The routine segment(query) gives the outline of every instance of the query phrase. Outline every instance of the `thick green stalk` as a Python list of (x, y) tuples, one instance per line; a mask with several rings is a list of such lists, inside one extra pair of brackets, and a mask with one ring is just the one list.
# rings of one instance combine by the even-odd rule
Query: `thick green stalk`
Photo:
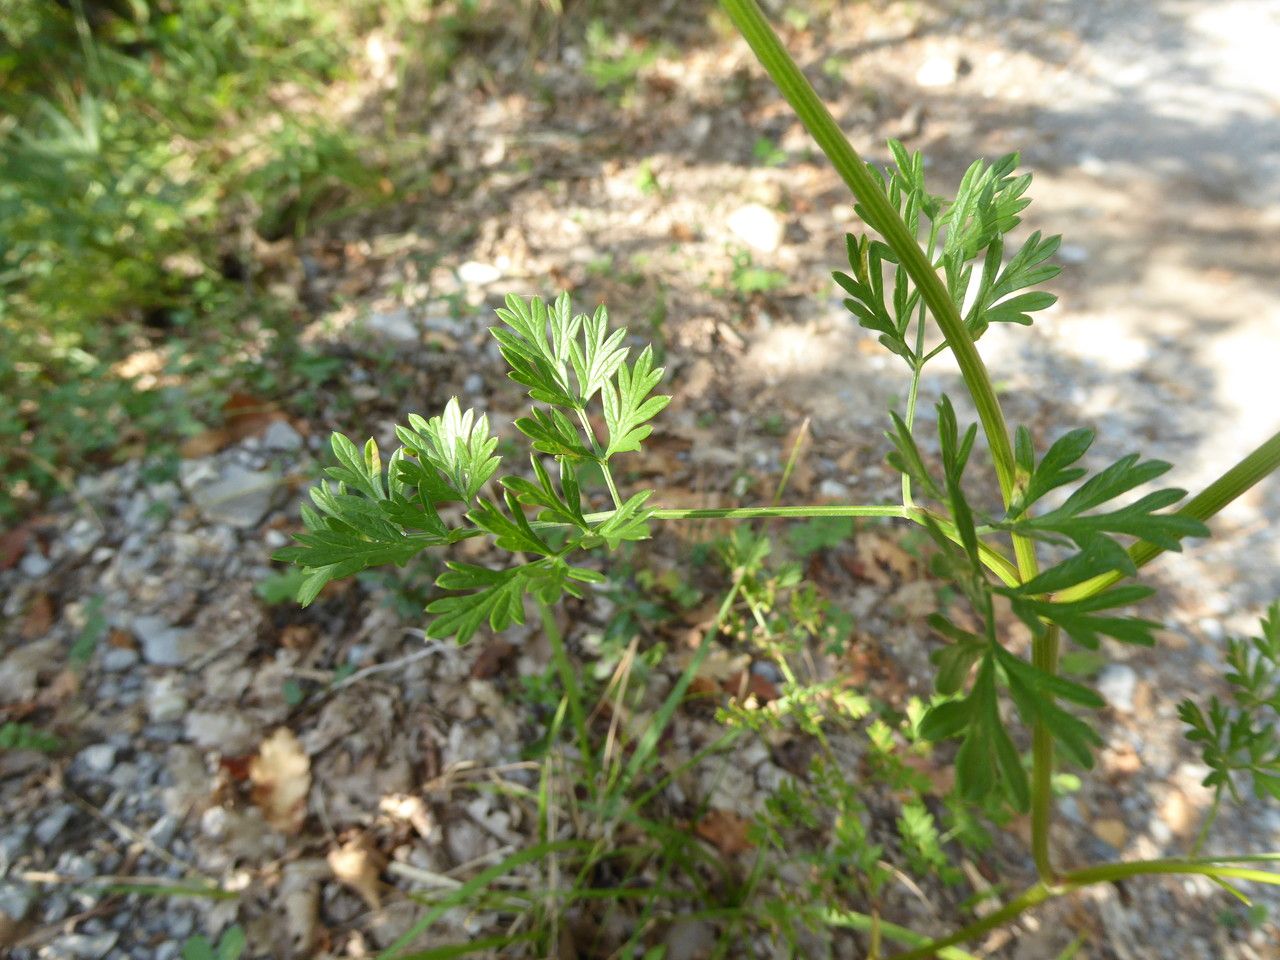
[[(1065, 895), (1094, 884), (1108, 883), (1143, 875), (1201, 875), (1218, 880), (1243, 880), (1280, 886), (1280, 872), (1265, 870), (1210, 860), (1169, 859), (1105, 864), (1065, 873), (1057, 883), (1038, 882), (1002, 908), (952, 934), (911, 950), (892, 955), (888, 960), (919, 960), (944, 955), (945, 950), (1008, 923), (1027, 911), (1051, 899)], [(1253, 858), (1241, 858), (1241, 863), (1253, 860), (1272, 862), (1277, 858), (1274, 854)]]
[[(1184, 505), (1177, 513), (1203, 521), (1208, 520), (1257, 483), (1280, 467), (1280, 431), (1265, 441)], [(1055, 599), (1065, 602), (1083, 599), (1094, 595), (1123, 579), (1124, 575), (1117, 570), (1094, 578), (1058, 594)], [(1162, 549), (1144, 541), (1134, 544), (1129, 553), (1136, 566), (1141, 567), (1159, 555)]]
[[(777, 519), (796, 519), (820, 517), (860, 517), (908, 519), (908, 511), (899, 505), (814, 505), (810, 506), (783, 506), (732, 508), (655, 509), (650, 516), (657, 520), (728, 519), (733, 520)], [(586, 518), (589, 522), (606, 518), (610, 514), (593, 515)]]
[[(1033, 858), (1041, 880), (1050, 880), (1054, 873), (1050, 850), (1050, 829), (1053, 812), (1053, 790), (1052, 786), (1054, 743), (1051, 732), (1045, 724), (1035, 724), (1032, 731), (1031, 835)], [(1033, 639), (1032, 660), (1037, 668), (1051, 675), (1057, 672), (1059, 649), (1059, 626), (1048, 623), (1044, 635)]]
[(1058, 895), (1055, 889), (1039, 882), (1002, 908), (986, 916), (951, 935), (910, 950), (891, 955), (887, 960), (920, 960), (942, 955), (948, 948), (973, 939), (989, 931), (1003, 926), (1026, 911)]
[[(779, 89), (859, 202), (863, 218), (881, 233), (916, 286), (952, 350), (983, 427), (1005, 506), (1013, 501), (1016, 470), (1008, 428), (984, 362), (948, 290), (930, 260), (783, 45), (754, 0), (721, 0), (722, 5)], [(1035, 858), (1042, 877), (1053, 876), (1048, 856), (1048, 827), (1052, 809), (1052, 792), (1041, 792), (1035, 798), (1033, 824), (1033, 847), (1041, 853)], [(1033, 729), (1033, 782), (1038, 789), (1050, 783), (1053, 763), (1053, 742), (1046, 727), (1040, 722)], [(1039, 570), (1034, 544), (1028, 538), (1013, 536), (1013, 547), (1020, 580), (1033, 578)], [(1057, 636), (1048, 634), (1033, 641), (1033, 659), (1040, 669), (1057, 674)]]
[(935, 947), (928, 937), (878, 917), (852, 911), (840, 911), (828, 910), (817, 913), (817, 918), (829, 926), (855, 930), (869, 934), (878, 930), (884, 938), (915, 946), (928, 946), (937, 951), (940, 960), (979, 960), (973, 954), (951, 947)]

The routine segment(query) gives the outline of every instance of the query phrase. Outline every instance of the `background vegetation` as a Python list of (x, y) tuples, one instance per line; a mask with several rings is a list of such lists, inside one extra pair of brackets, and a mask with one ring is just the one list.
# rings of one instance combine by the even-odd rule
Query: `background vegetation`
[(216, 417), (229, 383), (251, 380), (280, 396), (328, 371), (299, 352), (295, 334), (318, 306), (284, 276), (301, 256), (304, 274), (313, 271), (304, 244), (363, 211), (412, 199), (416, 141), (397, 131), (394, 94), (355, 103), (334, 103), (335, 91), (361, 94), (368, 38), (377, 35), (415, 52), (392, 69), (429, 78), (456, 50), (456, 36), (483, 14), (476, 2), (285, 0), (66, 0), (60, 3), (2, 0), (0, 10), (0, 469), (9, 481), (0, 495), (0, 518), (28, 508), (70, 478), (79, 467), (150, 452), (160, 472), (172, 468), (172, 445)]

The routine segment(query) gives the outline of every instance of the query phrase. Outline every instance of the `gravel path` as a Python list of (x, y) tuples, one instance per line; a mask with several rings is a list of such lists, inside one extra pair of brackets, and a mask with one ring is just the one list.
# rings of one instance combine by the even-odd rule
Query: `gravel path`
[[(315, 473), (329, 429), (386, 436), (407, 400), (427, 414), (457, 393), (486, 408), (503, 434), (520, 405), (483, 330), (501, 293), (569, 286), (665, 343), (675, 401), (634, 480), (655, 478), (670, 506), (768, 498), (793, 426), (812, 416), (813, 444), (792, 481), (796, 496), (876, 500), (895, 496), (896, 481), (882, 465), (883, 409), (905, 386), (873, 341), (849, 323), (828, 280), (853, 221), (847, 198), (740, 44), (692, 19), (662, 23), (671, 44), (626, 92), (598, 89), (583, 75), (584, 50), (549, 45), (534, 60), (499, 43), (490, 62), (462, 59), (446, 84), (419, 97), (431, 143), (432, 197), (403, 212), (406, 223), (351, 224), (293, 278), (310, 296), (347, 298), (312, 331), (313, 343), (344, 359), (344, 383), (306, 416), (270, 410), (188, 458), (174, 483), (149, 483), (136, 463), (81, 481), (76, 494), (6, 539), (0, 557), (0, 703), (5, 719), (30, 719), (66, 739), (56, 759), (17, 749), (0, 754), (0, 942), (16, 960), (173, 960), (188, 934), (243, 924), (254, 956), (371, 956), (423, 913), (407, 896), (427, 877), (468, 878), (498, 850), (529, 841), (519, 804), (471, 786), (487, 774), (507, 776), (545, 727), (520, 698), (549, 659), (536, 631), (462, 650), (421, 647), (422, 574), (367, 577), (303, 613), (255, 592), (296, 520), (299, 489)], [(1030, 329), (992, 330), (982, 344), (1012, 418), (1048, 436), (1084, 423), (1099, 428), (1094, 466), (1136, 448), (1175, 463), (1174, 482), (1195, 489), (1278, 427), (1280, 348), (1280, 7), (1266, 0), (1000, 2), (846, 5), (820, 30), (791, 29), (787, 38), (865, 155), (883, 160), (885, 137), (898, 135), (930, 157), (935, 189), (951, 185), (972, 158), (1022, 148), (1036, 199), (1024, 228), (1064, 234), (1061, 301)], [(1158, 651), (1121, 650), (1096, 680), (1111, 701), (1098, 772), (1065, 801), (1055, 842), (1061, 861), (1179, 854), (1208, 799), (1174, 713), (1176, 701), (1220, 688), (1222, 636), (1249, 630), (1280, 588), (1280, 484), (1273, 481), (1239, 501), (1215, 523), (1215, 539), (1151, 567), (1162, 597), (1148, 612), (1167, 626)], [(1020, 960), (1054, 956), (1079, 930), (1090, 938), (1081, 956), (1142, 960), (1174, 956), (1275, 957), (1275, 923), (1241, 931), (1217, 920), (1234, 902), (1211, 885), (1170, 880), (1105, 888), (1043, 912), (983, 949)], [(921, 694), (927, 636), (918, 611), (922, 575), (889, 540), (866, 534), (828, 565), (876, 666), (868, 683)], [(271, 810), (251, 761), (280, 726), (297, 734), (279, 750), (309, 777), (301, 809)], [(711, 789), (749, 814), (783, 775), (782, 751), (755, 746)], [(239, 892), (234, 900), (171, 898), (85, 888), (83, 880), (121, 875), (217, 884)], [(1224, 818), (1214, 850), (1280, 848), (1280, 813), (1258, 805)], [(571, 640), (585, 651), (610, 614), (605, 603), (578, 608)], [(945, 929), (927, 901), (898, 890), (900, 917)], [(675, 742), (698, 745), (715, 732), (706, 716), (681, 716)], [(1025, 855), (1006, 845), (995, 862), (1010, 886), (1028, 879)], [(688, 546), (672, 537), (655, 542), (653, 561), (678, 572)], [(493, 930), (483, 915), (449, 918), (453, 940)], [(813, 958), (855, 956), (856, 940), (815, 944)], [(941, 364), (924, 397), (956, 390), (955, 375)], [(387, 866), (364, 891), (344, 864)], [(749, 269), (765, 271), (765, 291), (740, 289)], [(404, 657), (401, 669), (332, 680)]]

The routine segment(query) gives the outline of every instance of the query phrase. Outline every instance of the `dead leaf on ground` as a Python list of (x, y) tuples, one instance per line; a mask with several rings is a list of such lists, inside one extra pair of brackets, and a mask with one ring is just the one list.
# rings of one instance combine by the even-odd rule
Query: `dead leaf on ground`
[(81, 676), (77, 671), (70, 669), (63, 669), (56, 675), (45, 688), (40, 691), (38, 701), (42, 707), (56, 707), (64, 703), (72, 697), (79, 691), (81, 683)]
[(132, 633), (118, 628), (114, 628), (109, 631), (106, 640), (106, 644), (114, 648), (137, 650), (138, 644)]
[(25, 525), (6, 531), (0, 538), (0, 571), (7, 570), (16, 565), (25, 552), (32, 535), (31, 526)]
[(253, 784), (251, 796), (253, 801), (262, 811), (267, 821), (276, 829), (287, 834), (295, 834), (300, 830), (306, 815), (307, 796), (311, 785), (310, 762), (296, 736), (287, 728), (281, 727), (260, 745), (258, 754), (249, 764), (249, 777)]
[(232, 394), (223, 406), (224, 422), (221, 426), (209, 429), (190, 438), (182, 444), (180, 451), (182, 458), (193, 459), (208, 456), (244, 439), (259, 433), (276, 420), (284, 419), (284, 415), (275, 404), (242, 392)]
[(286, 649), (301, 651), (310, 648), (316, 637), (316, 632), (313, 626), (306, 624), (295, 624), (287, 624), (281, 631), (277, 642)]
[(379, 811), (395, 819), (409, 822), (423, 839), (431, 835), (436, 828), (436, 824), (429, 808), (421, 797), (404, 794), (390, 794), (382, 797), (379, 803)]
[(751, 671), (740, 671), (723, 680), (723, 687), (726, 692), (739, 700), (744, 700), (752, 696), (760, 706), (779, 699), (780, 693), (775, 684), (759, 674)]
[(327, 862), (335, 877), (358, 894), (373, 911), (381, 908), (380, 885), (379, 876), (385, 864), (385, 859), (376, 849), (367, 835), (362, 835), (343, 844), (340, 848), (330, 851), (327, 856)]
[(54, 605), (51, 597), (47, 593), (41, 592), (34, 597), (27, 609), (20, 630), (21, 637), (25, 640), (33, 640), (46, 634), (53, 625), (55, 616)]
[(516, 646), (509, 641), (499, 638), (494, 638), (487, 643), (477, 656), (473, 664), (470, 674), (471, 679), (489, 679), (500, 673), (516, 651)]
[(317, 859), (293, 861), (284, 868), (278, 894), (282, 909), (285, 933), (289, 950), (289, 956), (300, 957), (311, 956), (320, 938), (321, 932), (319, 921), (320, 886), (329, 873), (328, 864)]
[(839, 558), (851, 575), (883, 588), (893, 587), (895, 583), (915, 579), (915, 559), (893, 540), (873, 533), (863, 532), (855, 540), (855, 556), (843, 555)]
[(712, 807), (705, 816), (694, 825), (696, 835), (712, 844), (725, 856), (732, 856), (750, 849), (754, 846), (746, 836), (752, 821), (734, 812)]

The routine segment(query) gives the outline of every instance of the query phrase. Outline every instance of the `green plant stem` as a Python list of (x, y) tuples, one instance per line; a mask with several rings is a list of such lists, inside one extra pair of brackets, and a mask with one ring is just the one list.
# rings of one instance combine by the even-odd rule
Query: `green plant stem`
[[(754, 0), (720, 0), (724, 8), (779, 89), (856, 198), (862, 218), (885, 238), (921, 295), (951, 348), (979, 415), (1006, 508), (1014, 501), (1015, 465), (1009, 431), (987, 369), (947, 287), (913, 235), (787, 51)], [(1042, 878), (1052, 877), (1052, 867), (1048, 857), (1048, 830), (1053, 804), (1052, 792), (1042, 790), (1052, 780), (1053, 740), (1042, 721), (1033, 726), (1033, 782), (1038, 791), (1033, 802), (1040, 815), (1033, 819), (1033, 848), (1042, 852), (1035, 859)], [(1036, 576), (1039, 568), (1033, 541), (1016, 535), (1011, 538), (1019, 577), (1023, 582)], [(1033, 641), (1033, 661), (1050, 676), (1057, 674), (1057, 637), (1047, 634)]]
[[(1049, 842), (1054, 797), (1052, 785), (1054, 748), (1052, 733), (1045, 724), (1035, 724), (1032, 731), (1031, 833), (1033, 858), (1042, 881), (1054, 876)], [(1037, 668), (1051, 675), (1057, 674), (1059, 652), (1060, 630), (1056, 624), (1048, 624), (1042, 637), (1033, 638), (1032, 661)]]
[(1210, 808), (1206, 813), (1190, 850), (1191, 856), (1196, 856), (1201, 852), (1219, 812), (1223, 793), (1223, 788), (1220, 783), (1215, 790)]
[(622, 503), (607, 460), (585, 410), (581, 408), (576, 408), (577, 415), (601, 470), (604, 479), (616, 509), (621, 509)]
[(607, 462), (602, 460), (600, 463), (601, 471), (610, 494), (616, 508), (620, 510), (622, 502)]
[[(821, 921), (830, 926), (851, 929), (866, 933), (878, 928), (883, 937), (913, 946), (932, 945), (928, 937), (904, 927), (891, 923), (880, 918), (852, 911), (838, 911), (828, 910), (817, 914)], [(958, 949), (942, 947), (939, 953), (942, 960), (978, 960), (974, 955)]]
[[(810, 506), (780, 506), (737, 508), (711, 508), (669, 509), (659, 508), (653, 511), (652, 518), (658, 520), (680, 520), (713, 519), (746, 520), (785, 518), (795, 519), (821, 517), (862, 517), (911, 519), (909, 510), (899, 505), (814, 505)], [(607, 518), (608, 514), (586, 516), (589, 522)]]
[[(1280, 467), (1280, 432), (1276, 432), (1184, 505), (1177, 513), (1203, 521), (1208, 520), (1257, 483)], [(1063, 603), (1093, 596), (1122, 579), (1125, 575), (1117, 570), (1093, 578), (1058, 594), (1055, 598)], [(1128, 552), (1136, 566), (1142, 567), (1164, 551), (1155, 545), (1143, 541), (1133, 545)]]
[[(913, 429), (923, 364), (923, 360), (917, 359), (912, 370), (912, 376), (908, 394), (906, 412), (904, 420), (909, 432)], [(914, 506), (910, 474), (903, 472), (902, 477), (902, 496), (903, 506), (908, 509)], [(923, 332), (923, 317), (918, 326), (917, 346), (919, 346)], [(917, 358), (920, 352), (918, 348)]]
[(887, 960), (918, 960), (943, 955), (946, 950), (1004, 925), (1028, 910), (1060, 894), (1043, 882), (1039, 882), (1001, 908), (971, 924), (953, 934), (907, 951), (891, 955)]
[[(943, 955), (945, 950), (1008, 923), (1023, 913), (1049, 900), (1072, 893), (1084, 887), (1101, 883), (1108, 883), (1144, 875), (1200, 875), (1223, 881), (1233, 879), (1280, 885), (1280, 872), (1235, 865), (1210, 859), (1168, 859), (1104, 864), (1065, 873), (1056, 883), (1037, 882), (1004, 907), (952, 934), (911, 950), (892, 955), (886, 960), (918, 960)], [(1254, 860), (1273, 862), (1278, 856), (1269, 854), (1254, 858), (1240, 858), (1239, 863)]]
[(551, 647), (552, 659), (559, 674), (582, 759), (592, 774), (592, 781), (596, 779), (597, 769), (582, 701), (581, 692), (564, 644), (563, 637), (555, 621), (553, 611), (547, 603), (539, 601), (538, 605), (543, 631)]

